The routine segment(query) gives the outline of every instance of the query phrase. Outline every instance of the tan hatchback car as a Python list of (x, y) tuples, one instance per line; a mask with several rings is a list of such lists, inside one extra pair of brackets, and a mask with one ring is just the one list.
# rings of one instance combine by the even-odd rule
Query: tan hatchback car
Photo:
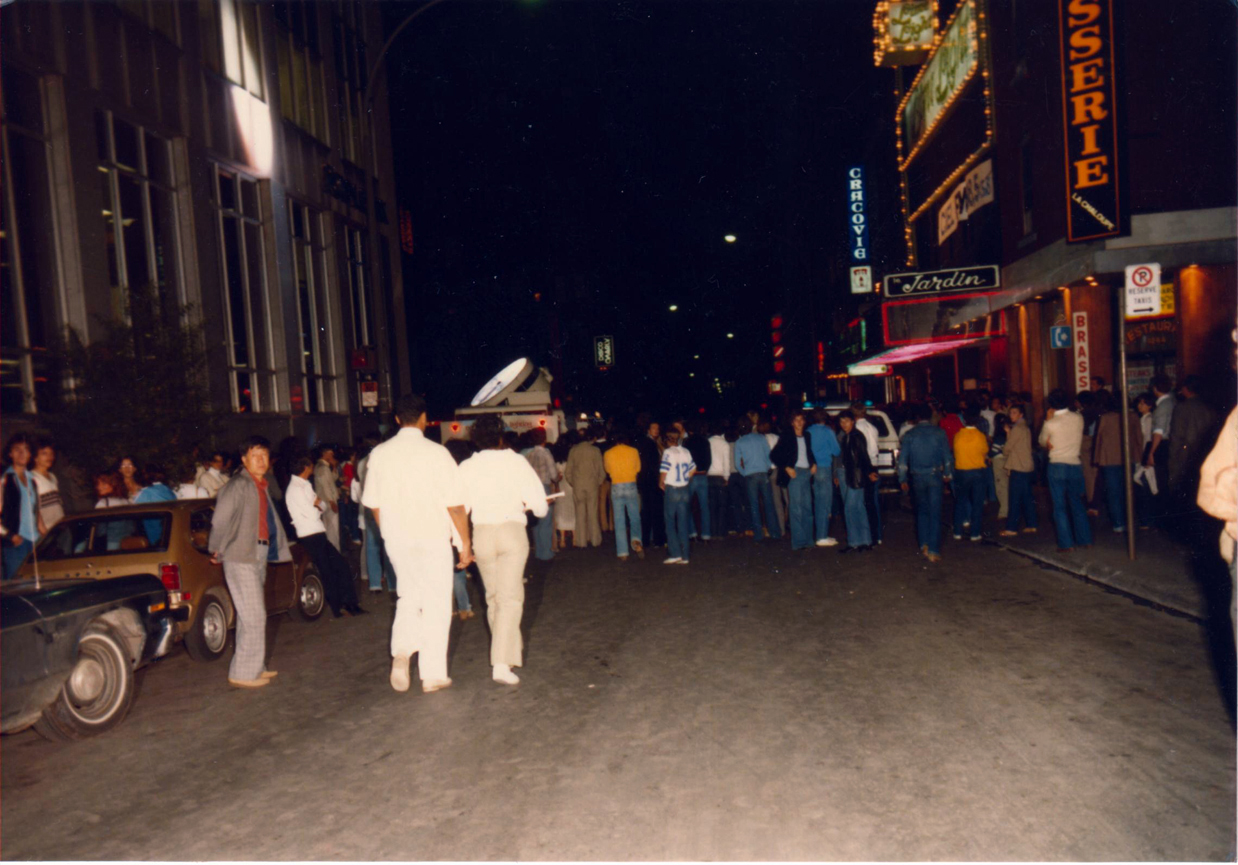
[[(178, 623), (178, 639), (182, 639), (190, 656), (198, 661), (214, 661), (224, 653), (230, 628), (235, 626), (235, 614), (221, 565), (212, 564), (207, 544), (215, 500), (211, 499), (160, 502), (103, 509), (68, 517), (55, 525), (36, 549), (39, 574), (46, 579), (73, 578), (105, 579), (138, 574), (152, 574), (160, 579), (168, 592), (170, 609), (188, 608), (188, 618)], [(303, 621), (317, 620), (326, 606), (323, 581), (307, 555), (295, 542), (292, 546), (293, 562), (269, 564), (265, 588), (266, 606), (269, 616), (286, 612)], [(18, 574), (19, 578), (34, 577), (35, 556), (29, 557)]]

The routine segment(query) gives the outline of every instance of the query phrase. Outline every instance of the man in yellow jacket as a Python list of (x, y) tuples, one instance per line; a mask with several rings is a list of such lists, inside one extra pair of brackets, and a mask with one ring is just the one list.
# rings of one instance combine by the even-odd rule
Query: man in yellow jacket
[(954, 436), (953, 447), (955, 464), (954, 479), (954, 539), (961, 539), (964, 531), (968, 529), (971, 541), (980, 541), (982, 537), (983, 509), (987, 488), (985, 472), (988, 462), (989, 439), (978, 427), (981, 418), (973, 406), (963, 416), (964, 427)]

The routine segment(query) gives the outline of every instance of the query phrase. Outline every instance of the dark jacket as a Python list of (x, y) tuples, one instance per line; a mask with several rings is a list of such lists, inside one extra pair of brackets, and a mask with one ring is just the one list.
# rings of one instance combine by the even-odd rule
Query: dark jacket
[(661, 461), (661, 455), (657, 445), (648, 435), (642, 435), (633, 445), (637, 450), (640, 456), (641, 466), (637, 479), (638, 490), (651, 493), (658, 490), (659, 472)]
[[(14, 473), (7, 471), (0, 482), (3, 486), (2, 510), (0, 516), (6, 534), (11, 536), (19, 533), (20, 529), (22, 502), (22, 493)], [(27, 469), (27, 479), (30, 480), (30, 473)]]
[(867, 441), (862, 433), (853, 429), (850, 434), (839, 433), (839, 439), (842, 452), (843, 476), (848, 486), (853, 489), (859, 489), (870, 485), (869, 475), (874, 471), (868, 455)]
[(1168, 467), (1169, 478), (1172, 485), (1187, 479), (1198, 480), (1198, 469), (1209, 450), (1215, 437), (1217, 416), (1207, 404), (1196, 395), (1187, 399), (1178, 401), (1174, 407), (1169, 434), (1170, 443)]
[(711, 465), (712, 457), (710, 445), (707, 437), (699, 434), (689, 435), (682, 444), (689, 452), (699, 474), (706, 475)]
[[(790, 430), (779, 436), (778, 442), (771, 452), (770, 460), (777, 468), (777, 483), (781, 486), (785, 486), (789, 483), (790, 479), (786, 472), (786, 468), (794, 468), (798, 458), (797, 436)], [(816, 465), (816, 459), (812, 449), (810, 437), (806, 429), (803, 438), (806, 448), (809, 469), (803, 470), (810, 472), (812, 467)]]

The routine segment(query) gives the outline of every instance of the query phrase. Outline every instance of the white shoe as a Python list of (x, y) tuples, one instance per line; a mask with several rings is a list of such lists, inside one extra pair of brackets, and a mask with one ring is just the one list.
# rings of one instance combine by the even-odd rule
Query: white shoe
[(495, 664), (493, 668), (492, 676), (493, 680), (502, 684), (511, 685), (518, 685), (520, 680), (516, 674), (512, 672), (509, 665), (505, 665)]
[(821, 547), (827, 547), (836, 546), (839, 542), (831, 536), (823, 539), (816, 541), (816, 546)]
[(409, 690), (410, 684), (410, 675), (409, 671), (410, 663), (410, 657), (406, 656), (394, 656), (390, 676), (390, 682), (394, 690), (398, 692), (405, 692)]
[(672, 557), (664, 560), (663, 564), (668, 564), (666, 565), (674, 564), (678, 564), (683, 563), (683, 559), (679, 557)]

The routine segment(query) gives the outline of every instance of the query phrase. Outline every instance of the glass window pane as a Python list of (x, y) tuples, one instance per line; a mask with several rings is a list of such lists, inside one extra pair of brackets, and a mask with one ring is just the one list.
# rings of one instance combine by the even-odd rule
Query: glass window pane
[(151, 0), (151, 9), (155, 28), (173, 42), (179, 44), (176, 26), (176, 11), (177, 3), (173, 0)]
[(145, 4), (144, 0), (120, 0), (120, 5), (121, 9), (138, 19), (145, 22), (146, 18)]
[(113, 117), (114, 138), (116, 151), (115, 158), (117, 164), (133, 171), (140, 171), (139, 132), (137, 128), (121, 119)]
[(241, 256), (238, 218), (226, 216), (221, 216), (221, 228), (223, 239), (225, 277), (231, 329), (230, 338), (231, 363), (235, 366), (248, 366), (250, 362), (245, 292), (243, 281), (243, 265)]
[(176, 212), (173, 193), (169, 191), (150, 188), (152, 237), (154, 250), (155, 280), (159, 295), (167, 310), (169, 301), (178, 299), (179, 295), (178, 249), (176, 227)]
[(241, 192), (242, 213), (249, 218), (261, 220), (262, 216), (258, 192), (258, 185), (256, 181), (243, 179), (240, 182)]
[(20, 256), (20, 284), (26, 308), (29, 341), (28, 346), (47, 346), (42, 306), (50, 294), (56, 276), (50, 198), (50, 183), (46, 146), (42, 141), (22, 134), (14, 130), (8, 130), (7, 138), (10, 169), (12, 200), (15, 208), (14, 221), (16, 248)]
[(220, 30), (223, 48), (223, 71), (227, 78), (237, 84), (243, 83), (240, 50), (240, 26), (238, 18), (237, 4), (238, 0), (219, 0)]
[(318, 4), (310, 2), (306, 3), (305, 16), (305, 41), (307, 45), (314, 53), (320, 52), (319, 41), (318, 10)]
[(104, 236), (109, 279), (109, 283), (112, 288), (112, 296), (114, 303), (120, 300), (120, 285), (118, 256), (116, 247), (117, 241), (116, 219), (111, 182), (114, 171), (104, 171), (99, 174), (101, 211), (104, 223)]
[(168, 142), (148, 132), (146, 136), (146, 153), (148, 176), (154, 181), (169, 187), (174, 185), (173, 181), (170, 148)]
[(250, 320), (254, 351), (252, 366), (269, 369), (271, 365), (269, 347), (267, 343), (267, 326), (268, 318), (266, 308), (265, 273), (262, 232), (260, 225), (246, 221), (244, 225), (245, 239), (245, 249), (250, 305)]
[(316, 122), (315, 135), (323, 142), (329, 145), (330, 141), (328, 99), (323, 63), (319, 60), (314, 62), (313, 66), (314, 72), (311, 82), (317, 96)]
[(102, 111), (97, 111), (95, 116), (96, 122), (97, 154), (101, 162), (112, 162), (110, 143), (110, 122), (109, 113)]
[(289, 11), (290, 13), (290, 28), (295, 36), (299, 38), (303, 37), (304, 27), (305, 12), (302, 0), (292, 0)]
[(42, 107), (38, 81), (35, 77), (7, 65), (0, 83), (3, 88), (4, 113), (6, 122), (16, 124), (39, 133), (43, 133)]
[(292, 119), (295, 109), (291, 77), (291, 69), (288, 42), (288, 37), (282, 33), (278, 33), (276, 37), (280, 108), (282, 115), (286, 118)]
[(293, 46), (291, 53), (291, 60), (295, 106), (293, 115), (296, 123), (303, 128), (310, 128), (310, 117), (308, 109), (308, 100), (305, 55), (302, 50)]
[(220, 50), (220, 38), (219, 7), (216, 0), (198, 0), (198, 24), (202, 54), (205, 65), (217, 72), (221, 69)]
[(219, 198), (219, 204), (223, 209), (234, 210), (237, 208), (236, 180), (234, 176), (220, 171), (218, 178)]
[(127, 285), (131, 290), (143, 290), (151, 285), (151, 275), (147, 252), (147, 233), (148, 225), (143, 190), (139, 182), (127, 174), (119, 173), (120, 213)]
[(243, 62), (246, 89), (256, 97), (262, 100), (264, 91), (261, 73), (261, 60), (256, 6), (249, 0), (239, 0), (241, 13)]
[(235, 372), (234, 375), (236, 381), (238, 405), (236, 409), (240, 412), (253, 412), (253, 394), (251, 384), (251, 377), (248, 373), (242, 372)]

